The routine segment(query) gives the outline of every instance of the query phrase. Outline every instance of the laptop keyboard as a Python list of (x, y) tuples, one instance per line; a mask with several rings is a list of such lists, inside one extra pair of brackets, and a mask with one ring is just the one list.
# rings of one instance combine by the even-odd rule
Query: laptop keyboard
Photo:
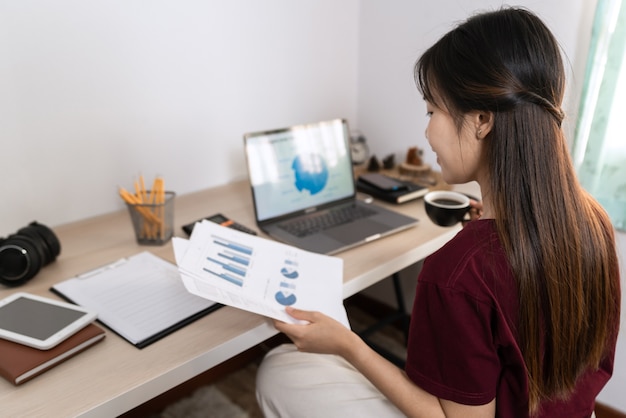
[(377, 213), (376, 211), (366, 207), (355, 205), (348, 205), (338, 208), (329, 210), (319, 214), (314, 214), (280, 223), (278, 226), (291, 234), (301, 238), (339, 225), (346, 224), (353, 221), (370, 216)]

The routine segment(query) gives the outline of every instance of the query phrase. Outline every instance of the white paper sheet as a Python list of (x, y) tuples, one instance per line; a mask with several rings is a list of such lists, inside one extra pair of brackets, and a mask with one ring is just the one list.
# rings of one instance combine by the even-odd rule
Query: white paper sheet
[(192, 316), (213, 306), (215, 302), (189, 294), (179, 282), (176, 265), (145, 251), (56, 284), (52, 288), (75, 303), (92, 309), (98, 312), (98, 319), (133, 344), (139, 345)]
[(238, 231), (207, 221), (195, 225), (191, 239), (173, 238), (174, 252), (184, 285), (190, 293), (227, 305), (291, 323), (297, 322), (285, 312), (285, 306), (292, 306), (299, 309), (320, 311), (349, 327), (342, 296), (343, 284), (343, 259), (309, 252), (287, 245)]

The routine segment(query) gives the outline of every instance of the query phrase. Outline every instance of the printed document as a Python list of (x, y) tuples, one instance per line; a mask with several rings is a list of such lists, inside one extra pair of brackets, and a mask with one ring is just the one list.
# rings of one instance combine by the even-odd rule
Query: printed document
[(274, 241), (248, 234), (204, 220), (196, 225), (189, 240), (173, 237), (174, 251), (183, 283), (190, 293), (220, 303), (290, 323), (298, 322), (285, 312), (285, 307), (292, 306), (299, 309), (319, 311), (350, 327), (343, 303), (343, 260), (337, 257), (316, 254)]

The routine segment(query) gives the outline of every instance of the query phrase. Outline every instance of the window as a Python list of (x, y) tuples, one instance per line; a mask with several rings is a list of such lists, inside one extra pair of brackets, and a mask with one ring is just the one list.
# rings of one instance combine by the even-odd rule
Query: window
[(608, 212), (616, 228), (626, 231), (626, 33), (626, 0), (598, 0), (593, 26), (591, 46), (588, 58), (585, 81), (573, 149), (574, 162), (583, 187), (593, 195)]

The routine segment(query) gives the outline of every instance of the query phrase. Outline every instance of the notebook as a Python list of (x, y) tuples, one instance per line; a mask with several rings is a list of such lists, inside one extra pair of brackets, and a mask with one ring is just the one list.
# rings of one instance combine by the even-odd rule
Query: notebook
[[(352, 163), (349, 148), (349, 131), (347, 122), (344, 118), (267, 131), (244, 134), (244, 146), (255, 211), (256, 222), (260, 229), (276, 239), (303, 249), (323, 254), (333, 254), (414, 226), (418, 220), (373, 204), (369, 204), (357, 199)], [(328, 225), (327, 217), (337, 218), (333, 227)]]
[(94, 323), (90, 323), (84, 328), (71, 336), (51, 349), (42, 350), (6, 340), (0, 338), (0, 375), (15, 385), (19, 385), (35, 377), (81, 352), (105, 338), (105, 331)]

